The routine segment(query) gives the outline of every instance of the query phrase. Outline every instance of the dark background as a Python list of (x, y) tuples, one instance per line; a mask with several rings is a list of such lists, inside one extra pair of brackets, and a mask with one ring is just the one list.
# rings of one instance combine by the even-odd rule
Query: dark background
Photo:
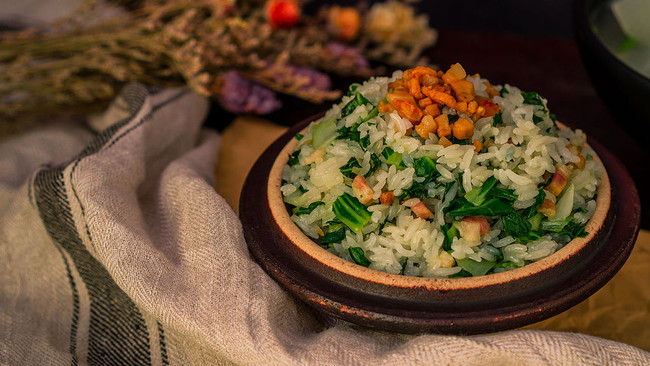
[[(545, 36), (572, 37), (571, 12), (572, 0), (444, 0), (423, 0), (413, 4), (420, 12), (428, 15), (431, 25), (435, 28), (456, 29)], [(359, 1), (331, 0), (329, 1), (311, 1), (306, 4), (305, 11), (310, 12), (323, 4), (354, 5)], [(382, 1), (368, 1), (369, 4)]]

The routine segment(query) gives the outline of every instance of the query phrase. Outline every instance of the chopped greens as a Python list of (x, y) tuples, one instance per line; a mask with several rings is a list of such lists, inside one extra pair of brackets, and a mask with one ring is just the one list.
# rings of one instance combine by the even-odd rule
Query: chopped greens
[(479, 262), (469, 258), (462, 259), (457, 259), (456, 261), (459, 266), (464, 270), (468, 272), (473, 276), (480, 276), (484, 275), (491, 269), (495, 266), (496, 262), (492, 261), (483, 260)]
[(574, 239), (580, 237), (586, 237), (588, 234), (585, 229), (585, 225), (583, 225), (579, 224), (572, 220), (572, 221), (567, 224), (562, 231), (558, 232), (560, 233), (558, 234), (567, 235), (572, 239)]
[(375, 106), (369, 113), (366, 117), (361, 120), (362, 123), (367, 121), (377, 116), (379, 112), (379, 107), (377, 106)]
[(299, 163), (299, 158), (300, 150), (296, 150), (296, 151), (290, 154), (289, 155), (288, 165), (291, 166), (293, 166)]
[(451, 135), (446, 138), (453, 144), (464, 145), (468, 145), (472, 144), (471, 138), (461, 140)]
[(338, 229), (332, 230), (332, 228), (322, 237), (320, 243), (323, 244), (329, 244), (342, 241), (345, 237), (345, 228), (342, 224)]
[(487, 179), (481, 187), (474, 187), (471, 191), (466, 193), (464, 197), (469, 202), (477, 206), (481, 205), (487, 197), (487, 195), (492, 188), (494, 188), (498, 181), (495, 177), (492, 176)]
[(536, 215), (537, 214), (537, 210), (543, 203), (546, 196), (546, 193), (545, 193), (543, 188), (539, 188), (538, 193), (532, 206), (525, 210), (525, 214), (524, 215), (525, 218), (529, 219)]
[(424, 177), (426, 182), (428, 182), (435, 178), (439, 174), (436, 168), (436, 164), (434, 160), (427, 156), (422, 157), (414, 159), (414, 166), (415, 172), (418, 177)]
[(482, 204), (477, 206), (467, 201), (463, 196), (452, 201), (447, 209), (446, 213), (453, 217), (454, 216), (487, 216), (506, 215), (513, 211), (514, 209), (510, 203), (504, 202), (498, 199), (489, 199), (483, 202)]
[(294, 211), (294, 215), (298, 216), (308, 214), (312, 212), (315, 208), (321, 205), (324, 205), (324, 202), (320, 201), (317, 201), (312, 203), (307, 207), (300, 207), (295, 209)]
[(359, 125), (366, 122), (361, 122), (353, 125), (349, 127), (343, 127), (337, 130), (338, 135), (336, 139), (348, 140), (357, 142), (365, 149), (370, 145), (369, 135), (367, 135), (363, 138), (360, 137), (360, 131), (358, 131)]
[(504, 231), (509, 235), (515, 238), (518, 238), (528, 234), (532, 227), (532, 225), (529, 221), (525, 219), (517, 212), (514, 211), (502, 217), (503, 227), (504, 225)]
[(521, 267), (516, 264), (516, 263), (509, 261), (501, 261), (503, 262), (496, 263), (494, 267), (493, 266), (494, 269), (501, 268), (507, 270), (515, 269)]
[(335, 120), (331, 119), (322, 122), (314, 125), (312, 128), (312, 144), (315, 149), (321, 147), (331, 139), (335, 137), (337, 132)]
[(365, 254), (364, 250), (360, 247), (350, 247), (348, 250), (351, 258), (353, 259), (355, 263), (365, 267), (368, 267), (371, 263), (369, 259), (365, 256)]
[(487, 194), (487, 198), (497, 198), (506, 201), (513, 203), (518, 197), (514, 192), (514, 191), (515, 190), (496, 187), (493, 187)]
[(304, 135), (300, 133), (298, 133), (294, 136), (295, 138), (295, 139), (299, 141), (300, 140), (304, 137)]
[(382, 156), (385, 158), (387, 163), (391, 165), (403, 166), (402, 158), (402, 154), (394, 151), (393, 149), (389, 147), (385, 147), (382, 152)]
[(341, 117), (345, 117), (351, 114), (358, 106), (370, 103), (370, 101), (364, 97), (364, 96), (357, 92), (354, 98), (345, 105), (341, 111)]
[(544, 105), (542, 100), (538, 93), (534, 92), (521, 92), (522, 97), (524, 98), (524, 102), (525, 104), (542, 106), (543, 107)]
[(451, 251), (451, 246), (454, 238), (459, 236), (459, 232), (456, 226), (448, 224), (444, 224), (441, 228), (444, 234), (443, 250), (447, 251)]
[(454, 274), (449, 276), (449, 278), (457, 278), (470, 277), (474, 276), (471, 273), (463, 269), (462, 270)]
[(365, 177), (369, 177), (371, 175), (378, 169), (381, 167), (381, 160), (374, 153), (370, 155), (371, 160), (370, 161), (370, 168), (368, 172), (366, 173)]
[(532, 230), (530, 231), (524, 235), (517, 238), (520, 242), (524, 243), (540, 239), (545, 234), (541, 231), (537, 230)]
[(503, 123), (503, 120), (502, 113), (497, 113), (497, 114), (493, 116), (493, 124), (492, 122), (493, 127), (496, 127), (498, 125)]
[(361, 166), (356, 158), (352, 157), (351, 157), (345, 165), (340, 168), (341, 173), (345, 176), (353, 179), (355, 178), (357, 174), (352, 171), (352, 168), (361, 168)]
[(353, 96), (358, 88), (359, 84), (351, 84), (348, 91), (346, 95), (349, 96)]
[(332, 205), (334, 213), (338, 219), (351, 229), (353, 232), (358, 233), (370, 220), (371, 215), (363, 204), (360, 203), (358, 199), (345, 192), (344, 194), (338, 197)]
[(535, 231), (540, 229), (541, 223), (544, 217), (544, 215), (540, 213), (538, 213), (536, 214), (528, 219), (528, 220), (531, 224), (531, 230)]

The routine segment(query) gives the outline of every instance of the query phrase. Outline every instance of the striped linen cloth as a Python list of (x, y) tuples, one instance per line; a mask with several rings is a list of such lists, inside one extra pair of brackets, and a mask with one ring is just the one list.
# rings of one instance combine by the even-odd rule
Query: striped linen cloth
[(0, 365), (464, 365), (650, 365), (650, 353), (628, 345), (581, 334), (523, 330), (481, 336), (404, 335), (366, 330), (342, 324), (326, 329), (305, 306), (288, 295), (250, 259), (237, 216), (213, 188), (212, 179), (219, 142), (218, 134), (200, 128), (207, 111), (207, 101), (183, 89), (154, 90), (131, 84), (102, 116), (91, 121), (96, 133), (82, 124), (64, 124), (40, 129), (0, 143)]

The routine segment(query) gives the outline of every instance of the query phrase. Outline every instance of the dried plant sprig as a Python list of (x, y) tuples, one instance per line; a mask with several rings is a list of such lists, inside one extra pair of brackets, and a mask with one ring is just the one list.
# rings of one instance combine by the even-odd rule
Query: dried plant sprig
[(221, 75), (233, 70), (273, 90), (319, 103), (340, 95), (328, 85), (314, 82), (329, 78), (325, 73), (366, 77), (379, 71), (368, 66), (367, 57), (392, 57), (389, 61), (399, 64), (413, 60), (420, 56), (422, 48), (417, 45), (401, 46), (396, 43), (381, 44), (362, 35), (352, 42), (341, 43), (325, 32), (317, 17), (288, 29), (273, 29), (265, 17), (264, 0), (243, 0), (236, 3), (231, 0), (179, 0), (172, 2), (161, 0), (118, 0), (129, 4), (129, 10), (118, 16), (88, 25), (77, 19), (92, 19), (91, 14), (99, 9), (97, 0), (86, 0), (75, 16), (60, 22), (46, 33), (39, 33), (32, 30), (0, 34), (0, 119), (5, 121), (31, 110), (60, 106), (80, 106), (108, 102), (126, 82), (134, 81), (165, 86), (186, 85), (199, 94), (218, 98)]

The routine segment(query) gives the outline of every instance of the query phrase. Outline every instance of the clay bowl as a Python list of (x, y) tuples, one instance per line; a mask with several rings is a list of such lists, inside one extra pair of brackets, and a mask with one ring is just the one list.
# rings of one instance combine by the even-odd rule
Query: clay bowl
[(606, 169), (599, 192), (596, 213), (587, 225), (588, 237), (574, 240), (547, 258), (511, 271), (479, 277), (445, 279), (423, 278), (388, 274), (351, 263), (323, 249), (304, 235), (291, 220), (280, 193), (281, 173), (296, 142), (293, 136), (307, 126), (313, 118), (296, 125), (271, 145), (261, 156), (250, 171), (243, 188), (240, 203), (240, 216), (250, 253), (265, 271), (288, 291), (315, 309), (328, 322), (344, 321), (371, 328), (402, 333), (427, 332), (453, 334), (469, 334), (486, 333), (510, 329), (537, 322), (568, 309), (591, 295), (613, 277), (628, 257), (639, 230), (640, 210), (639, 198), (633, 182), (625, 169), (617, 159), (600, 145), (590, 140)]

